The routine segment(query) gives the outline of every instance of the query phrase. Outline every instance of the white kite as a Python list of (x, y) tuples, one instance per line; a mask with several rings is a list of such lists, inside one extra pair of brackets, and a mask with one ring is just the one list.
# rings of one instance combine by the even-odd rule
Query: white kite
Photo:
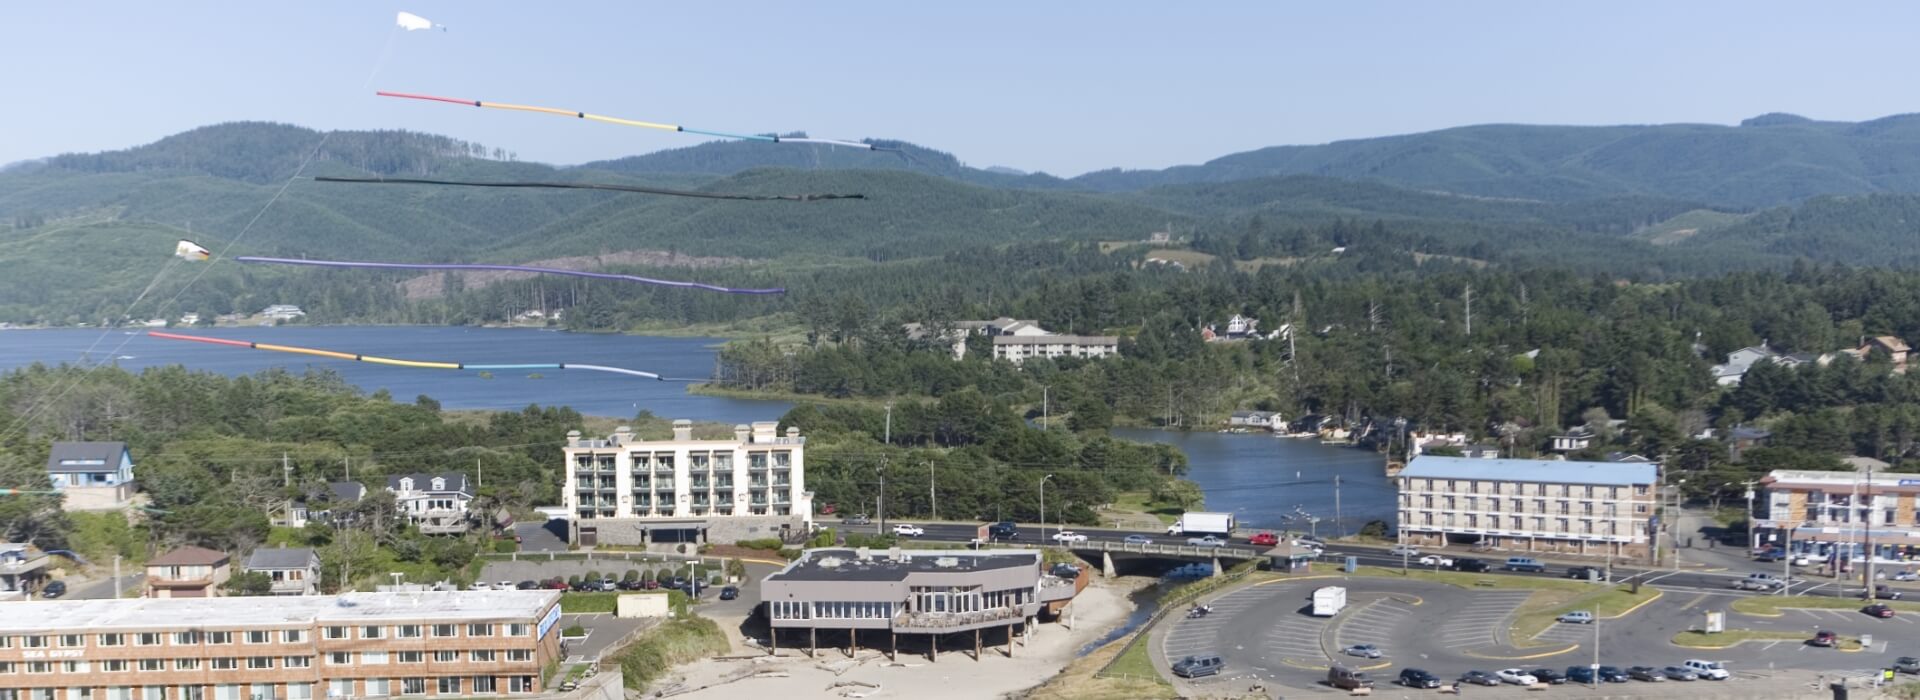
[(179, 240), (176, 247), (175, 256), (184, 259), (192, 261), (204, 261), (210, 259), (210, 250), (188, 240)]
[(425, 18), (411, 13), (402, 11), (397, 14), (397, 26), (408, 31), (432, 29), (437, 28), (443, 31), (447, 30), (445, 26), (436, 24)]

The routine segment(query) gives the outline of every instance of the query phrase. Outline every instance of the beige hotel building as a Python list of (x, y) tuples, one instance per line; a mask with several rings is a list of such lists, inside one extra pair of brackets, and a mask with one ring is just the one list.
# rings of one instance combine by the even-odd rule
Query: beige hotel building
[(0, 602), (0, 700), (312, 700), (321, 698), (492, 697), (540, 693), (542, 668), (559, 659), (559, 593), (551, 591), (476, 591), (468, 592), (351, 593), (334, 596), (298, 596)]

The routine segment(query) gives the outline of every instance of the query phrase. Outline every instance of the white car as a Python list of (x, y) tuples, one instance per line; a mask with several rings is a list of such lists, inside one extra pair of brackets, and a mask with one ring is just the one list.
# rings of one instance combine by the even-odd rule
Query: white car
[(1892, 578), (1896, 581), (1908, 582), (1909, 581), (1920, 581), (1920, 572), (1909, 570), (1904, 570), (1894, 574)]
[(1289, 544), (1296, 548), (1302, 548), (1311, 550), (1317, 553), (1324, 551), (1324, 546), (1317, 542), (1301, 539), (1296, 539)]
[(912, 524), (903, 523), (894, 525), (893, 530), (894, 534), (903, 536), (916, 537), (924, 536), (925, 532), (923, 527)]
[(482, 581), (476, 581), (470, 586), (468, 590), (473, 591), (481, 591), (492, 590), (493, 588), (492, 584)]
[(1191, 546), (1208, 547), (1223, 547), (1226, 543), (1221, 539), (1211, 535), (1197, 538), (1189, 538), (1186, 543)]
[(1427, 555), (1419, 558), (1418, 563), (1423, 566), (1450, 568), (1453, 566), (1453, 559), (1437, 555)]
[(1066, 543), (1086, 542), (1089, 539), (1087, 535), (1075, 532), (1063, 530), (1054, 534), (1052, 537), (1055, 541)]
[(1419, 556), (1418, 546), (1409, 545), (1395, 545), (1390, 551), (1391, 556), (1403, 556), (1412, 557)]
[(1730, 677), (1730, 673), (1722, 667), (1719, 663), (1705, 660), (1694, 659), (1683, 662), (1682, 666), (1696, 674), (1699, 678), (1711, 680), (1726, 680)]
[(1555, 619), (1560, 623), (1579, 624), (1590, 624), (1594, 622), (1594, 614), (1590, 611), (1570, 611), (1559, 616)]
[(1501, 682), (1511, 684), (1523, 686), (1532, 686), (1538, 682), (1536, 677), (1519, 668), (1511, 668), (1497, 671), (1495, 675)]

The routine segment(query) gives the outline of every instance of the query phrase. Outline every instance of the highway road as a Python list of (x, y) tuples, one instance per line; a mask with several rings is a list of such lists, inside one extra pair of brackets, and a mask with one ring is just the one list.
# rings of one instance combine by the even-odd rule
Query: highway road
[[(1782, 573), (1781, 565), (1756, 563), (1747, 569), (1719, 571), (1657, 569), (1616, 563), (1611, 570), (1612, 580), (1623, 582), (1635, 580), (1660, 588), (1746, 595), (1756, 593), (1732, 590), (1732, 584), (1752, 572)], [(1156, 544), (1185, 545), (1188, 537), (1133, 531), (1048, 525), (1043, 536), (1038, 526), (1023, 524), (1014, 542), (1022, 544), (1054, 544), (1051, 536), (1062, 528), (1086, 535), (1090, 541), (1122, 542), (1127, 536), (1146, 535)], [(1510, 552), (1470, 553), (1456, 548), (1441, 552), (1444, 556), (1480, 559), (1496, 569), (1492, 573), (1553, 578), (1564, 576), (1568, 567), (1580, 565), (1604, 566), (1603, 562), (1589, 560), (1556, 562), (1546, 553), (1532, 554), (1551, 564), (1546, 572), (1537, 573), (1496, 571)], [(1330, 542), (1321, 562), (1340, 563), (1350, 556), (1363, 565), (1400, 567), (1403, 559), (1380, 547)], [(1858, 597), (1863, 592), (1858, 582), (1837, 582), (1829, 577), (1796, 575), (1791, 581), (1790, 593), (1819, 596)], [(976, 537), (980, 525), (952, 523), (917, 523), (927, 531), (918, 539), (945, 542), (967, 542)], [(879, 532), (878, 524), (848, 528), (850, 532)], [(1230, 544), (1248, 546), (1245, 536), (1237, 536)], [(1406, 561), (1411, 568), (1421, 568), (1415, 556)], [(888, 521), (886, 528), (889, 533), (895, 524), (913, 521)]]

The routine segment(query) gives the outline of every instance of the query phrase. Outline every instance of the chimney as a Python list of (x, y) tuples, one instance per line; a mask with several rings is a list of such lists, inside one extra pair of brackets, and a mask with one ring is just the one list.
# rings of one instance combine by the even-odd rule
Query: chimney
[(772, 421), (759, 421), (752, 423), (753, 435), (753, 442), (763, 444), (769, 444), (774, 442), (774, 438), (777, 434), (778, 422)]
[(744, 424), (737, 424), (734, 428), (735, 440), (742, 443), (748, 442), (750, 431), (749, 425)]
[(632, 431), (631, 427), (622, 425), (617, 427), (610, 441), (613, 445), (624, 445), (632, 442)]
[(798, 438), (800, 435), (800, 429), (796, 426), (789, 426), (786, 431), (786, 437), (791, 438)]
[(692, 439), (692, 422), (688, 419), (677, 419), (673, 421), (672, 427), (673, 439), (677, 441), (688, 441)]
[(572, 447), (578, 447), (581, 439), (581, 432), (577, 430), (569, 430), (566, 435), (568, 445)]

